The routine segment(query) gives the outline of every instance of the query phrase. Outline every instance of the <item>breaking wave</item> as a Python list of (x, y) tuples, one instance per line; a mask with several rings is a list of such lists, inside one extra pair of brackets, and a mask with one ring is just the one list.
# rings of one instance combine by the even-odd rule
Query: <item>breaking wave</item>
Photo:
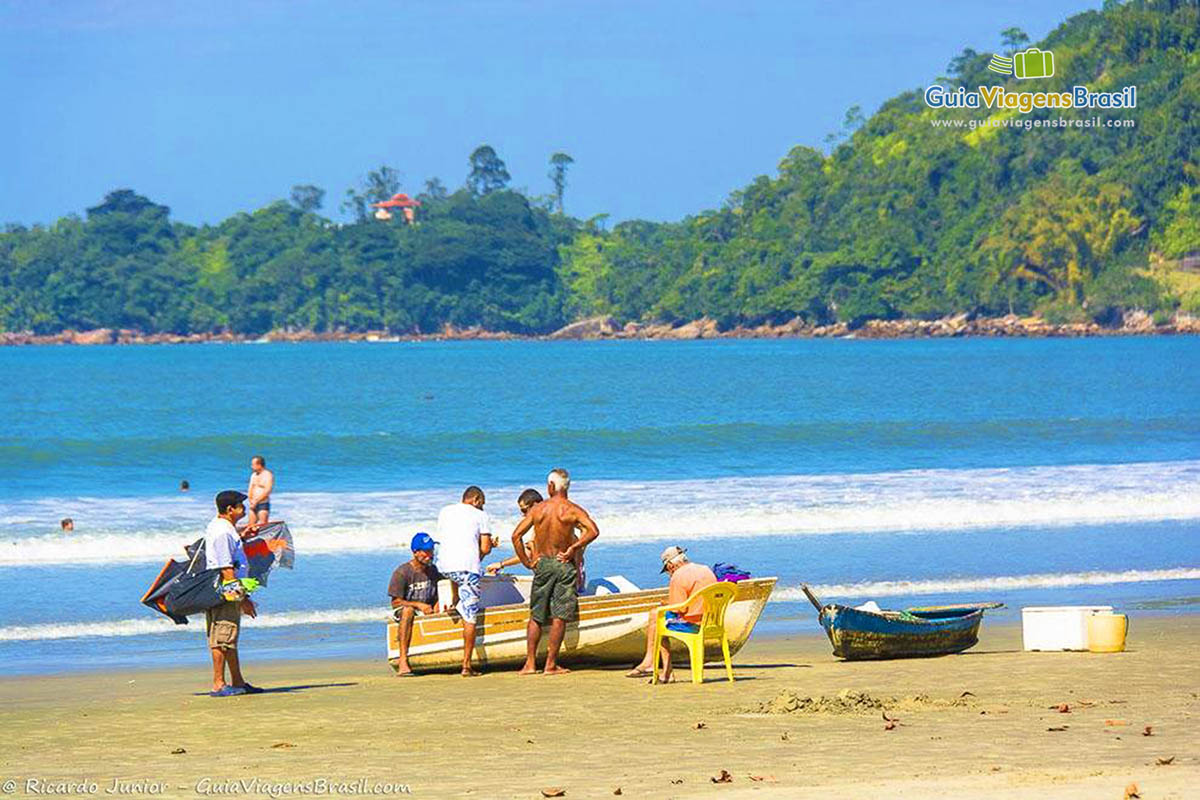
[[(876, 581), (847, 584), (814, 585), (810, 587), (821, 599), (836, 598), (868, 598), (898, 596), (909, 596), (990, 591), (1012, 591), (1028, 589), (1055, 589), (1082, 586), (1138, 583), (1183, 580), (1200, 580), (1200, 568), (1173, 568), (1153, 570), (1132, 570), (1115, 572), (1052, 573), (1009, 576), (991, 576), (968, 578), (934, 579), (903, 581)], [(808, 602), (801, 589), (797, 587), (776, 588), (772, 595), (771, 602)]]
[[(596, 481), (579, 484), (574, 495), (597, 518), (605, 542), (639, 542), (674, 539), (867, 532), (920, 532), (1200, 519), (1200, 461), (992, 469), (918, 470), (866, 474), (806, 475), (652, 482)], [(181, 554), (182, 545), (198, 537), (212, 512), (206, 497), (52, 498), (18, 504), (0, 504), (0, 566), (156, 561)], [(355, 493), (282, 493), (274, 498), (275, 513), (289, 521), (300, 555), (390, 550), (404, 545), (416, 530), (432, 530), (438, 507), (455, 499), (456, 489)], [(496, 530), (502, 534), (516, 524), (514, 500), (521, 487), (487, 487)], [(77, 523), (73, 536), (35, 528), (31, 520), (55, 520), (71, 515)]]
[[(124, 637), (154, 634), (188, 633), (203, 632), (203, 624), (176, 625), (164, 616), (116, 620), (70, 622), (0, 627), (0, 641), (27, 641), (93, 637)], [(387, 618), (387, 611), (384, 607), (367, 608), (284, 612), (265, 614), (253, 619), (244, 616), (242, 623), (249, 628), (277, 628), (304, 625), (346, 624), (366, 622), (384, 622)]]

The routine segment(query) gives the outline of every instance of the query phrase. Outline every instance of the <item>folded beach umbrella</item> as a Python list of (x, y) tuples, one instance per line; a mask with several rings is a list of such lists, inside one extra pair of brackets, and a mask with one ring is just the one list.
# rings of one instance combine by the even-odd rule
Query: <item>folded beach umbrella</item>
[(277, 567), (289, 569), (294, 568), (295, 554), (292, 536), (285, 522), (279, 521), (270, 523), (252, 536), (243, 540), (243, 547), (248, 563), (248, 577), (256, 579), (265, 587), (269, 573)]
[(187, 617), (168, 610), (166, 603), (166, 596), (171, 589), (187, 571), (188, 563), (172, 559), (167, 561), (161, 571), (141, 598), (141, 602), (148, 607), (163, 614), (171, 619), (177, 624), (187, 624)]
[(177, 624), (187, 624), (187, 616), (215, 606), (224, 600), (220, 591), (221, 579), (220, 570), (208, 570), (197, 568), (203, 566), (204, 540), (200, 539), (185, 548), (188, 561), (168, 560), (140, 600), (144, 605), (165, 615)]
[[(144, 605), (167, 616), (177, 624), (187, 624), (187, 615), (198, 613), (225, 601), (221, 586), (220, 570), (206, 570), (197, 568), (203, 566), (204, 542), (202, 537), (184, 548), (188, 561), (168, 560), (141, 599)], [(295, 556), (292, 537), (286, 523), (281, 521), (271, 523), (252, 536), (243, 540), (243, 547), (247, 560), (247, 576), (265, 587), (270, 572), (277, 566), (293, 569)]]

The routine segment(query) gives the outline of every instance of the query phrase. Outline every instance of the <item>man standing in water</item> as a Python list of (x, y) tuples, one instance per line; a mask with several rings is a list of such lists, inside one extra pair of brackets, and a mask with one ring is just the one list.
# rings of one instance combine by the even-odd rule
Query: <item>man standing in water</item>
[[(547, 487), (549, 499), (534, 506), (517, 526), (512, 535), (514, 549), (523, 564), (534, 572), (530, 602), (530, 620), (527, 627), (527, 659), (519, 674), (532, 674), (536, 672), (536, 657), (543, 626), (550, 625), (550, 633), (544, 674), (560, 674), (570, 671), (558, 665), (557, 660), (567, 623), (578, 619), (576, 558), (599, 534), (598, 527), (587, 512), (568, 498), (570, 478), (565, 469), (555, 469), (549, 473)], [(532, 527), (534, 531), (533, 554), (527, 554), (521, 538)], [(582, 528), (583, 534), (576, 539), (575, 528)]]
[(270, 502), (270, 496), (274, 486), (274, 475), (270, 470), (266, 469), (265, 460), (262, 455), (254, 455), (251, 461), (252, 474), (250, 478), (247, 494), (248, 498), (248, 526), (255, 530), (264, 526), (269, 522)]

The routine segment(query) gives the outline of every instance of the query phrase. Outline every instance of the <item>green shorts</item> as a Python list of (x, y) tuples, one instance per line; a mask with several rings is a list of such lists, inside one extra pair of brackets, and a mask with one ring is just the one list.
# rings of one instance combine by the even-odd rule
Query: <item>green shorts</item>
[(552, 618), (570, 622), (578, 619), (577, 585), (578, 574), (574, 562), (562, 562), (553, 557), (542, 556), (535, 565), (530, 598), (530, 615), (532, 620), (540, 625), (548, 625)]

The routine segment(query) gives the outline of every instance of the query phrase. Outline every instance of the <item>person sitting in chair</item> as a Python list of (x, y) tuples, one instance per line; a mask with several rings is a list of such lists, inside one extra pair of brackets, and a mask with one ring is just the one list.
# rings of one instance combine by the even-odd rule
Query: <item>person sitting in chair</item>
[[(716, 576), (708, 566), (692, 562), (688, 559), (685, 548), (672, 546), (663, 550), (660, 557), (663, 565), (661, 572), (669, 574), (668, 596), (664, 605), (672, 605), (684, 602), (699, 590), (717, 582)], [(658, 610), (651, 610), (647, 626), (647, 640), (644, 658), (625, 676), (633, 678), (646, 678), (652, 676), (654, 667), (654, 643)], [(694, 626), (701, 621), (703, 613), (702, 602), (696, 601), (681, 614), (677, 612), (667, 612), (667, 626)], [(664, 667), (662, 675), (664, 682), (669, 682), (671, 677), (671, 655), (664, 642), (659, 649)]]

